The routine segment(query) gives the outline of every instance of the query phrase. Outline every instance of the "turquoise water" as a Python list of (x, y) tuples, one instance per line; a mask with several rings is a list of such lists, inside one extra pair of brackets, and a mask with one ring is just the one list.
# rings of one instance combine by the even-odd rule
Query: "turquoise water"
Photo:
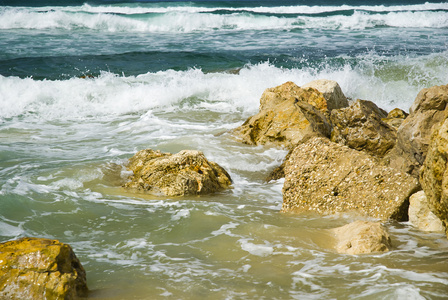
[[(0, 123), (0, 239), (4, 241), (24, 236), (55, 238), (72, 245), (86, 270), (92, 298), (109, 299), (446, 299), (448, 282), (448, 242), (442, 234), (421, 233), (406, 223), (387, 223), (395, 248), (390, 253), (355, 257), (335, 254), (327, 229), (343, 225), (359, 218), (353, 215), (321, 217), (313, 215), (280, 214), (282, 181), (264, 183), (265, 175), (282, 161), (286, 151), (282, 149), (238, 144), (225, 132), (238, 126), (258, 111), (259, 99), (265, 89), (290, 81), (300, 85), (319, 78), (337, 80), (348, 97), (372, 100), (387, 111), (399, 106), (407, 111), (421, 88), (448, 83), (448, 3), (404, 3), (328, 2), (316, 4), (287, 1), (120, 2), (112, 1), (70, 2), (50, 1), (33, 4), (0, 0)], [(234, 181), (232, 190), (208, 196), (175, 198), (129, 194), (120, 187), (126, 178), (125, 162), (137, 151), (146, 148), (173, 152), (196, 148), (228, 170)]]

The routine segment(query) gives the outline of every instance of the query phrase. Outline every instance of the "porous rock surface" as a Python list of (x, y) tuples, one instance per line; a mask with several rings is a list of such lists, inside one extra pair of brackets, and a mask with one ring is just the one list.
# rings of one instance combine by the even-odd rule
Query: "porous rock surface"
[(322, 93), (313, 88), (302, 89), (292, 82), (287, 82), (279, 86), (266, 89), (260, 100), (259, 113), (249, 118), (239, 127), (232, 131), (233, 135), (245, 143), (255, 145), (265, 144), (291, 147), (313, 136), (329, 136), (331, 132), (331, 127), (326, 116), (328, 112), (327, 102)]
[(125, 188), (143, 192), (148, 192), (154, 194), (160, 194), (168, 196), (198, 195), (212, 193), (220, 191), (229, 187), (232, 182), (229, 174), (220, 166), (217, 163), (207, 160), (201, 151), (189, 150), (183, 150), (176, 154), (164, 153), (158, 150), (146, 149), (138, 152), (130, 159), (127, 168), (133, 172), (129, 179), (131, 180), (124, 185)]
[(382, 120), (388, 117), (386, 113), (377, 107), (377, 105), (370, 101), (362, 100), (357, 99), (349, 107), (331, 111), (331, 120), (334, 129), (331, 134), (331, 140), (357, 150), (363, 150), (375, 156), (383, 157), (388, 151), (394, 147), (396, 138), (396, 129)]
[(410, 109), (410, 113), (398, 129), (396, 146), (387, 156), (387, 160), (392, 167), (396, 168), (418, 177), (420, 168), (425, 160), (432, 131), (437, 124), (444, 120), (448, 112), (447, 108), (448, 98), (448, 85), (442, 86), (435, 86), (423, 89), (419, 92), (413, 104)]
[(285, 165), (285, 180), (283, 188), (283, 199), (282, 212), (302, 212), (311, 211), (326, 215), (331, 214), (354, 211), (367, 216), (383, 220), (394, 219), (399, 221), (407, 220), (409, 197), (420, 188), (418, 181), (409, 175), (380, 164), (370, 155), (330, 141), (325, 138), (314, 138), (299, 145), (294, 149)]
[(409, 217), (409, 222), (416, 227), (423, 231), (442, 232), (446, 231), (443, 224), (439, 218), (431, 212), (427, 198), (424, 191), (420, 191), (410, 196)]
[(87, 297), (88, 291), (86, 280), (86, 272), (69, 245), (55, 240), (36, 238), (20, 238), (22, 239), (5, 242), (0, 244), (0, 299), (26, 299), (65, 300), (76, 299)]
[(365, 254), (389, 251), (392, 247), (390, 238), (386, 228), (377, 222), (356, 221), (341, 227), (333, 229), (331, 231), (336, 239), (336, 243), (335, 248), (338, 253), (355, 255), (360, 254)]
[(327, 100), (327, 108), (330, 112), (333, 109), (337, 109), (345, 107), (349, 105), (348, 101), (339, 85), (336, 81), (324, 79), (319, 79), (310, 82), (300, 87), (303, 89), (312, 88), (317, 90), (322, 93), (323, 97)]
[(403, 109), (395, 108), (388, 113), (387, 117), (382, 119), (382, 121), (386, 123), (396, 129), (398, 129), (407, 117), (409, 114), (402, 110)]
[[(423, 167), (420, 176), (420, 181), (427, 198), (431, 210), (444, 224), (445, 228), (448, 228), (448, 170), (447, 166), (448, 158), (448, 117), (436, 127), (431, 137), (429, 147)], [(448, 238), (448, 229), (447, 232), (446, 230)]]

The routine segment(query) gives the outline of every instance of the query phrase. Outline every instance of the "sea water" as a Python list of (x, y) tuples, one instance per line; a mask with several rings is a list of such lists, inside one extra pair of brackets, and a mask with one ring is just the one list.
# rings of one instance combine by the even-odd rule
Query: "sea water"
[[(260, 97), (265, 89), (290, 81), (302, 85), (319, 78), (336, 80), (348, 98), (371, 100), (387, 111), (397, 107), (408, 110), (421, 88), (448, 83), (448, 3), (440, 1), (196, 1), (180, 2), (156, 1), (0, 1), (0, 183), (0, 242), (27, 236), (57, 239), (70, 244), (85, 268), (91, 297), (97, 299), (448, 299), (448, 242), (442, 233), (421, 233), (407, 223), (385, 222), (395, 247), (389, 253), (357, 256), (335, 254), (328, 230), (361, 218), (355, 215), (320, 216), (280, 214), (283, 180), (265, 183), (265, 176), (284, 159), (286, 151), (282, 148), (245, 145), (234, 141), (228, 133), (258, 111)], [(233, 189), (207, 196), (161, 197), (126, 192), (121, 186), (129, 174), (125, 167), (126, 160), (145, 147), (175, 153), (184, 149), (197, 149), (225, 168), (233, 178)]]

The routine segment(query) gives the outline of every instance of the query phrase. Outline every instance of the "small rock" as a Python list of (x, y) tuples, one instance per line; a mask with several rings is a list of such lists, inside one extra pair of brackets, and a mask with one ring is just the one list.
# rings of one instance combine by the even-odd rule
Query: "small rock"
[(398, 108), (396, 108), (394, 109), (388, 113), (387, 117), (382, 119), (382, 121), (396, 129), (398, 129), (404, 121), (408, 115), (406, 112)]
[(420, 191), (410, 196), (409, 217), (409, 222), (418, 228), (423, 231), (444, 232), (445, 229), (440, 219), (436, 216), (430, 211), (428, 201), (424, 191)]
[(51, 299), (63, 300), (78, 299), (82, 297), (87, 297), (88, 291), (86, 280), (86, 272), (69, 245), (55, 240), (36, 238), (20, 238), (22, 239), (6, 242), (0, 244), (0, 298), (5, 299)]
[(326, 100), (320, 92), (311, 88), (303, 89), (291, 82), (288, 82), (283, 85), (268, 89), (263, 94), (260, 100), (260, 106), (258, 114), (247, 119), (245, 123), (232, 131), (235, 137), (245, 143), (253, 145), (271, 145), (284, 146), (288, 148), (314, 136), (329, 136), (331, 132), (331, 127), (327, 119), (326, 114), (328, 113)]
[(167, 153), (146, 149), (138, 152), (130, 159), (127, 168), (134, 173), (128, 182), (124, 185), (125, 188), (155, 194), (162, 194), (168, 196), (196, 195), (214, 193), (229, 188), (232, 182), (229, 174), (220, 166), (216, 163), (207, 160), (202, 152), (191, 150), (183, 150), (176, 154)]
[(338, 253), (355, 255), (390, 251), (392, 247), (390, 238), (386, 228), (377, 222), (356, 221), (341, 227), (330, 230), (334, 235), (336, 239), (336, 250)]
[(322, 93), (327, 102), (327, 109), (330, 111), (334, 109), (338, 109), (346, 107), (349, 105), (347, 99), (343, 93), (339, 85), (336, 81), (324, 79), (319, 79), (308, 83), (302, 86), (303, 89), (312, 88), (317, 90)]
[(366, 151), (374, 156), (383, 157), (388, 151), (394, 147), (396, 138), (396, 130), (381, 120), (386, 117), (383, 111), (376, 106), (373, 102), (359, 99), (352, 103), (348, 108), (344, 108), (332, 111), (330, 119), (333, 126), (333, 130), (331, 134), (331, 141), (345, 145), (353, 149)]

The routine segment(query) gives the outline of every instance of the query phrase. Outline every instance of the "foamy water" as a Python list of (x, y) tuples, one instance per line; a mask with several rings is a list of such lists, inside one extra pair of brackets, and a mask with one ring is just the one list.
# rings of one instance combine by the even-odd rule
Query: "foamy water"
[[(358, 256), (338, 255), (332, 248), (332, 240), (327, 230), (363, 218), (355, 215), (321, 216), (280, 214), (283, 180), (264, 183), (267, 174), (281, 163), (287, 151), (280, 148), (244, 145), (233, 140), (228, 133), (258, 111), (260, 97), (265, 89), (290, 81), (300, 85), (322, 78), (336, 80), (348, 98), (370, 100), (388, 111), (396, 107), (408, 110), (420, 89), (448, 83), (447, 3), (435, 3), (390, 6), (379, 1), (368, 5), (293, 5), (286, 0), (275, 5), (244, 3), (114, 3), (29, 7), (0, 7), (0, 238), (4, 241), (24, 236), (55, 238), (71, 244), (86, 270), (92, 298), (109, 299), (446, 299), (448, 279), (448, 242), (442, 233), (422, 233), (406, 223), (385, 222), (392, 238), (394, 249), (388, 253)], [(124, 165), (134, 153), (146, 147), (174, 153), (184, 149), (197, 149), (225, 168), (234, 180), (232, 189), (212, 195), (197, 197), (161, 197), (130, 193), (120, 188), (129, 174)]]
[[(374, 28), (378, 26), (424, 28), (448, 28), (447, 12), (448, 4), (444, 3), (439, 4), (404, 6), (352, 6), (344, 5), (340, 7), (302, 6), (280, 7), (228, 8), (206, 8), (185, 6), (165, 7), (115, 7), (107, 6), (93, 7), (87, 4), (75, 9), (63, 7), (42, 7), (34, 9), (10, 7), (3, 7), (0, 11), (0, 29), (50, 29), (55, 28), (68, 30), (83, 29), (103, 30), (113, 32), (121, 31), (130, 32), (182, 32), (205, 31), (221, 29), (225, 30), (276, 29), (301, 29), (314, 28), (337, 29), (361, 29)], [(318, 15), (331, 12), (342, 12), (339, 16)], [(230, 14), (218, 14), (223, 11), (230, 11)]]

